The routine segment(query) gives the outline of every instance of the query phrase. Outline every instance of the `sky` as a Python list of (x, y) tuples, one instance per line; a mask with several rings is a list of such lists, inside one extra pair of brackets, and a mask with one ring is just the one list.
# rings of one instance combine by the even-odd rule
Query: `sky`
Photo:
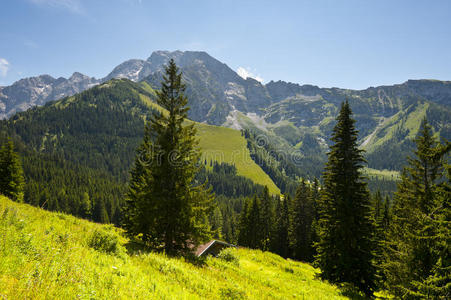
[(98, 78), (104, 77), (118, 64), (130, 58), (147, 59), (155, 50), (196, 50), (205, 51), (242, 75), (252, 77), (264, 82), (281, 80), (303, 84), (313, 84), (322, 87), (334, 87), (362, 89), (372, 86), (396, 84), (411, 79), (428, 79), (451, 80), (451, 1), (427, 0), (386, 0), (371, 1), (367, 0), (293, 1), (275, 0), (271, 1), (171, 0), (162, 1), (152, 0), (0, 0), (0, 86), (9, 85), (21, 78), (46, 74), (56, 77), (68, 77), (76, 71)]

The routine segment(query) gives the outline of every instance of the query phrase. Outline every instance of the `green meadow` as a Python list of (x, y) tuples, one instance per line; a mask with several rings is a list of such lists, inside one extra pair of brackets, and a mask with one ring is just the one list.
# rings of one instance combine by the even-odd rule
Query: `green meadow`
[(124, 237), (122, 231), (110, 225), (101, 225), (60, 213), (49, 212), (24, 204), (15, 203), (0, 195), (0, 299), (217, 299), (346, 299), (344, 292), (337, 287), (316, 279), (317, 270), (308, 264), (287, 260), (271, 253), (245, 249), (229, 249), (218, 258), (209, 257), (203, 260), (186, 260), (182, 258), (172, 258), (160, 253), (149, 252), (141, 249)]

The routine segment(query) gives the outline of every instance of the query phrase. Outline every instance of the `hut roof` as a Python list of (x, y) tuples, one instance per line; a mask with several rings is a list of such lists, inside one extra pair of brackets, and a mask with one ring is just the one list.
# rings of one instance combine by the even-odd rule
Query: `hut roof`
[(236, 247), (235, 245), (231, 244), (221, 241), (215, 240), (213, 240), (209, 242), (201, 245), (197, 248), (196, 253), (195, 251), (196, 256), (200, 256), (204, 254), (208, 253), (208, 250), (215, 245), (219, 245), (225, 247)]

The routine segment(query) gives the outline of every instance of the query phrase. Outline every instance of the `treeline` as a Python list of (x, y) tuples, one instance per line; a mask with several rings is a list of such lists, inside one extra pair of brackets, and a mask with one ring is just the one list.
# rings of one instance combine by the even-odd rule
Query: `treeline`
[[(122, 207), (127, 186), (126, 184), (106, 171), (89, 167), (84, 164), (78, 164), (66, 159), (64, 153), (39, 153), (30, 149), (17, 139), (14, 143), (3, 135), (0, 139), (0, 145), (8, 155), (9, 159), (17, 161), (21, 168), (16, 167), (23, 175), (23, 182), (17, 186), (17, 195), (3, 193), (14, 199), (52, 211), (64, 212), (100, 223), (112, 223), (119, 226), (122, 218)], [(261, 191), (264, 187), (255, 183), (250, 179), (237, 175), (236, 167), (226, 163), (210, 162), (208, 165), (205, 161), (200, 167), (196, 175), (194, 184), (200, 184), (207, 183), (209, 188), (216, 194), (216, 205), (217, 209), (210, 217), (212, 227), (216, 229), (216, 238), (222, 237), (230, 241), (236, 241), (237, 231), (237, 217), (241, 213), (243, 199)], [(8, 176), (2, 176), (5, 182)]]
[(294, 199), (288, 195), (282, 196), (270, 196), (267, 188), (261, 193), (249, 199), (246, 199), (239, 219), (238, 230), (238, 237), (237, 241), (239, 245), (262, 250), (274, 252), (286, 258), (291, 258), (312, 263), (315, 252), (313, 245), (317, 241), (316, 228), (318, 217), (317, 204), (319, 200), (319, 195), (320, 187), (318, 181), (311, 183), (302, 180), (296, 191)]

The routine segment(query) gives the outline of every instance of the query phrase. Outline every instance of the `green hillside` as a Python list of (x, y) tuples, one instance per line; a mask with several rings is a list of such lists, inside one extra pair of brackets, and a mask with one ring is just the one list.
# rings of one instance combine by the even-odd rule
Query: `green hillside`
[(242, 249), (230, 251), (229, 260), (218, 258), (207, 258), (203, 264), (193, 264), (181, 258), (169, 258), (162, 254), (143, 251), (132, 251), (132, 243), (122, 236), (122, 231), (114, 227), (93, 223), (64, 214), (48, 212), (28, 205), (15, 203), (0, 195), (0, 298), (5, 299), (71, 299), (75, 298), (80, 299), (345, 299), (340, 290), (336, 287), (315, 279), (317, 270), (307, 264), (284, 259), (274, 254), (253, 250)]
[[(139, 84), (125, 80), (113, 80), (76, 95), (19, 114), (7, 121), (0, 122), (0, 132), (5, 132), (17, 140), (21, 141), (28, 150), (33, 150), (39, 154), (64, 155), (64, 159), (73, 163), (109, 173), (122, 182), (127, 180), (129, 170), (133, 162), (135, 151), (142, 138), (144, 122), (153, 110), (163, 111), (153, 100), (156, 93), (145, 83)], [(256, 183), (268, 186), (272, 193), (280, 193), (279, 189), (269, 177), (251, 158), (246, 145), (246, 141), (237, 130), (197, 123), (199, 128), (199, 135), (201, 148), (211, 159), (236, 165), (237, 169), (237, 174), (250, 179)]]
[(235, 165), (237, 169), (237, 174), (248, 178), (259, 184), (268, 186), (270, 193), (276, 194), (281, 193), (279, 189), (265, 172), (252, 159), (249, 152), (246, 139), (241, 135), (240, 131), (228, 128), (203, 124), (199, 124), (198, 131), (200, 142), (200, 146), (203, 152), (204, 158), (207, 162), (212, 161), (224, 162)]

